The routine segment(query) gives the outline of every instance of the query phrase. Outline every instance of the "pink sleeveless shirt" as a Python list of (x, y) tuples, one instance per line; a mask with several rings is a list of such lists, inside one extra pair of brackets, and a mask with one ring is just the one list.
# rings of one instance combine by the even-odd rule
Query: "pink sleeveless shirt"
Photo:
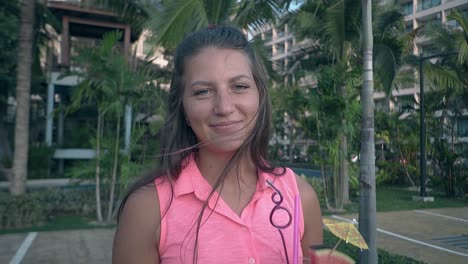
[[(291, 224), (282, 231), (286, 245), (289, 262), (292, 263), (293, 255), (293, 228), (294, 198), (299, 193), (294, 172), (287, 168), (285, 175), (277, 176), (259, 171), (257, 189), (251, 200), (239, 216), (215, 192), (204, 212), (198, 237), (197, 263), (224, 263), (271, 264), (286, 263), (286, 256), (280, 234), (277, 229), (270, 223), (270, 214), (275, 205), (272, 200), (272, 195), (276, 192), (266, 183), (267, 179), (280, 191), (284, 199), (280, 206), (287, 208), (291, 215)], [(197, 228), (196, 224), (203, 204), (212, 188), (202, 175), (192, 157), (173, 186), (166, 180), (156, 179), (155, 183), (159, 197), (161, 212), (161, 229), (159, 248), (160, 259), (162, 264), (183, 263), (193, 263), (194, 246)], [(284, 210), (277, 210), (273, 215), (273, 222), (278, 225), (284, 225), (290, 219)], [(304, 228), (302, 206), (299, 206), (299, 238), (303, 236)], [(302, 252), (299, 241), (299, 263), (302, 263)], [(276, 194), (275, 200), (279, 199)]]

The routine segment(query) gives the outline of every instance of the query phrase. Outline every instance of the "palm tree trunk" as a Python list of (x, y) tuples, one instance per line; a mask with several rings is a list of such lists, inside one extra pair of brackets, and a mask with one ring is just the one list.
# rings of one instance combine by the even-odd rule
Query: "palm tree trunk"
[(98, 222), (102, 222), (103, 220), (101, 205), (100, 190), (100, 161), (101, 153), (100, 144), (102, 125), (103, 120), (103, 116), (100, 111), (98, 106), (97, 124), (96, 143), (96, 158), (95, 179), (96, 185), (95, 189), (96, 207), (97, 218)]
[(114, 150), (114, 158), (112, 174), (112, 178), (110, 186), (110, 192), (108, 204), (107, 222), (111, 223), (111, 220), (113, 213), (114, 197), (117, 174), (119, 158), (120, 133), (120, 127), (121, 123), (120, 118), (120, 113), (117, 113), (117, 121), (116, 136)]
[(333, 188), (334, 208), (338, 210), (341, 210), (343, 206), (342, 197), (342, 188), (340, 174), (340, 162), (339, 164), (340, 158), (340, 144), (339, 139), (338, 139), (333, 142), (331, 151), (332, 155), (330, 155), (333, 159), (333, 176), (334, 174)]
[(294, 132), (293, 121), (291, 118), (291, 124), (289, 128), (290, 141), (289, 150), (289, 162), (293, 163), (294, 161), (294, 152), (293, 154), (294, 148)]
[(376, 212), (375, 163), (374, 117), (373, 86), (372, 52), (373, 48), (372, 17), (372, 4), (371, 0), (362, 0), (362, 24), (363, 46), (363, 85), (361, 93), (362, 114), (361, 127), (361, 147), (360, 170), (360, 196), (359, 219), (359, 230), (369, 246), (369, 250), (360, 251), (360, 263), (365, 264), (371, 264), (378, 263), (377, 247)]
[[(343, 117), (341, 121), (341, 131), (339, 137), (340, 137), (339, 148), (339, 178), (338, 182), (340, 195), (340, 201), (339, 201), (341, 205), (349, 203), (349, 187), (348, 164), (347, 156), (348, 152), (348, 143), (346, 129), (346, 119), (344, 116), (345, 114), (343, 113)], [(339, 89), (341, 95), (346, 102), (347, 99), (347, 90), (346, 85), (342, 84)]]
[(21, 3), (21, 25), (20, 29), (17, 68), (17, 75), (16, 98), (17, 103), (16, 108), (15, 139), (13, 165), (13, 178), (10, 187), (11, 194), (16, 195), (24, 193), (26, 189), (25, 183), (27, 178), (29, 138), (30, 93), (32, 69), (31, 68), (32, 64), (33, 32), (33, 27), (35, 11), (35, 0), (23, 0)]
[(319, 117), (318, 113), (316, 113), (316, 121), (317, 135), (317, 139), (319, 151), (319, 159), (321, 176), (322, 180), (323, 190), (323, 194), (324, 196), (327, 209), (331, 208), (328, 197), (328, 190), (326, 178), (327, 180), (327, 178), (325, 166), (322, 155), (322, 151), (321, 138), (320, 126)]

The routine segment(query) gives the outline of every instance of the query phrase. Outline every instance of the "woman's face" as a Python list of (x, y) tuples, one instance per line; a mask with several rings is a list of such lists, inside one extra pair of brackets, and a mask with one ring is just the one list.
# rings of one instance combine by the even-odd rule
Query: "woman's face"
[(250, 133), (255, 124), (259, 107), (259, 92), (253, 77), (249, 61), (245, 54), (237, 50), (209, 47), (204, 49), (199, 53), (185, 61), (183, 105), (187, 119), (198, 140), (201, 144), (200, 148), (215, 152), (232, 152), (238, 149)]

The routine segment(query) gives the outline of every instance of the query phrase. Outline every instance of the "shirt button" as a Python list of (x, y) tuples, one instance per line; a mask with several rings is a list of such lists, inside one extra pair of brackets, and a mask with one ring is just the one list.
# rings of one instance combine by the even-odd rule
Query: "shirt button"
[(256, 262), (254, 258), (251, 257), (249, 260), (249, 264), (255, 264), (255, 262)]
[(241, 229), (243, 231), (247, 230), (248, 229), (244, 226), (242, 226)]

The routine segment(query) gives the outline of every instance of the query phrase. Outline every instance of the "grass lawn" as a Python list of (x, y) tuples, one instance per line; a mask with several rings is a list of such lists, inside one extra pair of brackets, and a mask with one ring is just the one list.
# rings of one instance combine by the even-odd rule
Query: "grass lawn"
[(392, 186), (383, 186), (377, 188), (377, 212), (404, 210), (425, 209), (433, 208), (456, 207), (461, 207), (468, 206), (468, 200), (464, 199), (453, 199), (445, 197), (443, 193), (439, 192), (428, 192), (428, 195), (434, 197), (434, 202), (413, 201), (411, 197), (416, 196), (420, 194), (417, 192), (408, 190), (407, 188), (396, 187)]
[[(383, 250), (378, 249), (378, 256), (380, 264), (423, 264), (425, 263), (407, 257), (389, 253)], [(349, 244), (347, 244), (341, 241), (336, 250), (346, 254), (352, 258), (358, 263), (359, 257), (359, 249)], [(339, 240), (332, 234), (328, 230), (324, 230), (324, 246), (328, 248), (333, 248)]]
[[(377, 189), (376, 199), (377, 207), (377, 212), (423, 209), (454, 207), (464, 207), (468, 206), (468, 200), (464, 199), (453, 199), (445, 197), (443, 193), (434, 191), (428, 193), (428, 195), (434, 197), (434, 202), (413, 201), (412, 196), (419, 196), (418, 192), (409, 190), (407, 187), (389, 186), (379, 186)], [(359, 197), (354, 197), (351, 204), (345, 206), (345, 213), (358, 213), (359, 209)], [(336, 212), (328, 212), (324, 210), (324, 215), (332, 214), (336, 214)]]

